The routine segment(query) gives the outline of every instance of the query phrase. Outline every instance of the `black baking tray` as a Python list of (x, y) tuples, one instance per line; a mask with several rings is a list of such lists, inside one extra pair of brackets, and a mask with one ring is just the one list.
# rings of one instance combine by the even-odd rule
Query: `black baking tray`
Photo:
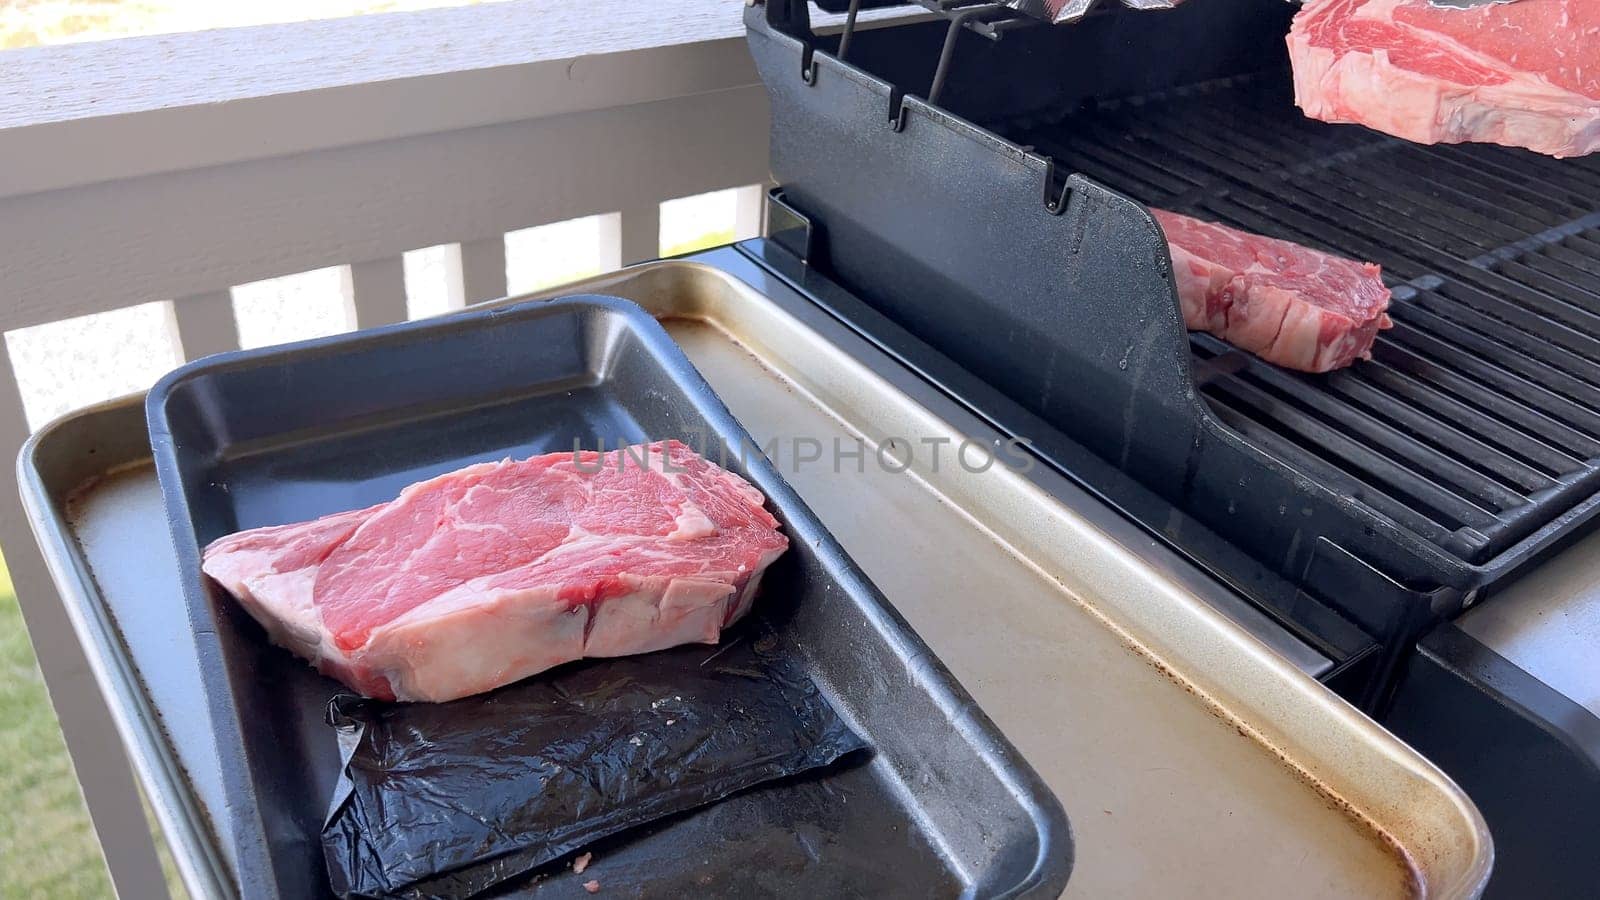
[[(726, 447), (755, 446), (657, 321), (626, 300), (587, 296), (495, 308), (273, 348), (209, 356), (169, 374), (150, 391), (146, 405), (153, 450), (185, 585), (229, 806), (227, 823), (239, 852), (236, 876), (244, 897), (313, 897), (329, 893), (318, 837), (340, 767), (337, 739), (322, 717), (339, 685), (267, 641), (261, 629), (199, 570), (203, 545), (234, 530), (298, 521), (391, 499), (406, 485), (471, 463), (628, 441), (704, 435)], [(764, 456), (734, 453), (726, 463), (764, 491), (792, 546), (765, 577), (756, 612), (774, 627), (842, 716), (875, 747), (869, 761), (759, 788), (714, 806), (605, 841), (607, 896), (670, 895), (679, 888), (726, 895), (907, 896), (1055, 896), (1067, 880), (1074, 850), (1062, 805), (925, 645), (869, 582)], [(557, 871), (532, 890), (561, 892), (573, 875)]]

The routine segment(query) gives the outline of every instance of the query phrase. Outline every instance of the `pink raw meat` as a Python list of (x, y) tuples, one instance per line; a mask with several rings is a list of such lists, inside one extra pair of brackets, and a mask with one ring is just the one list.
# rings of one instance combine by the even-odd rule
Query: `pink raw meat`
[(412, 485), (389, 503), (298, 524), (255, 529), (221, 538), (206, 548), (202, 567), (264, 625), (272, 639), (365, 695), (385, 699), (441, 701), (486, 691), (571, 660), (646, 652), (690, 642), (716, 643), (721, 630), (748, 611), (762, 573), (788, 546), (757, 489), (673, 440), (604, 453), (568, 452), (475, 465)]
[(1297, 101), (1307, 115), (1330, 122), (1356, 122), (1419, 143), (1489, 142), (1524, 147), (1557, 157), (1585, 155), (1600, 148), (1600, 3), (1593, 0), (1521, 0), (1462, 9), (1434, 7), (1426, 0), (1308, 0), (1295, 17), (1288, 39)]
[(1192, 330), (1203, 330), (1279, 366), (1311, 372), (1326, 372), (1369, 357), (1377, 332), (1392, 325), (1386, 312), (1390, 296), (1374, 263), (1359, 263), (1280, 240), (1252, 234), (1159, 209), (1151, 210), (1167, 237), (1185, 325)]

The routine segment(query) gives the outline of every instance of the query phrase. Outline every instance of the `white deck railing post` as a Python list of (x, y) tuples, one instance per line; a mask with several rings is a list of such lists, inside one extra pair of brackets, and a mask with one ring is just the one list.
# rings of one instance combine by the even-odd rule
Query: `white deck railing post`
[(761, 236), (764, 228), (764, 208), (767, 185), (763, 183), (741, 187), (736, 190), (736, 200), (734, 232), (735, 240), (743, 240)]
[(230, 290), (225, 289), (177, 299), (171, 303), (174, 335), (185, 359), (192, 360), (211, 354), (238, 349), (240, 343)]
[(507, 296), (507, 260), (505, 237), (501, 235), (494, 237), (460, 243), (459, 250), (462, 296), (465, 304), (477, 303)]
[(620, 264), (627, 265), (655, 258), (660, 255), (660, 203), (642, 203), (623, 209), (620, 216), (618, 242), (618, 252)]
[(350, 264), (348, 302), (354, 307), (354, 319), (357, 328), (367, 328), (407, 321), (408, 317), (403, 259), (400, 255)]

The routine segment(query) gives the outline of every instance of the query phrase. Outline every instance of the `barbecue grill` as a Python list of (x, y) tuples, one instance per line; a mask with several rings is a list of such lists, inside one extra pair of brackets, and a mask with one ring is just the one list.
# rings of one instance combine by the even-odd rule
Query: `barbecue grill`
[[(965, 884), (988, 865), (1066, 873), (1063, 853), (1005, 850), (993, 816), (975, 815), (973, 784), (949, 765), (951, 744), (988, 716), (1070, 816), (1071, 896), (1186, 893), (1201, 885), (1248, 894), (1464, 897), (1590, 894), (1600, 871), (1600, 688), (1592, 642), (1600, 633), (1600, 475), (1600, 158), (1558, 161), (1497, 147), (1425, 147), (1304, 119), (1291, 102), (1283, 39), (1293, 8), (1277, 0), (1067, 0), (819, 0), (844, 28), (814, 29), (805, 0), (750, 0), (745, 15), (753, 57), (773, 102), (767, 237), (618, 270), (521, 301), (589, 293), (632, 301), (659, 324), (827, 528), (917, 635), (905, 662), (920, 685), (948, 669), (970, 694), (947, 732), (905, 717), (858, 626), (830, 621), (827, 641), (863, 678), (831, 688), (944, 749), (906, 758), (904, 798), (950, 797), (925, 817), (973, 840), (937, 841)], [(169, 541), (141, 396), (71, 413), (34, 434), (18, 459), (22, 502), (154, 810), (195, 895), (325, 894), (319, 834), (340, 765), (322, 710), (332, 685), (275, 648), (231, 605), (222, 628), (204, 611), (196, 642), (183, 594), (201, 587)], [(1383, 264), (1396, 319), (1366, 363), (1320, 377), (1284, 372), (1183, 327), (1165, 240), (1147, 204)], [(607, 892), (658, 889), (676, 865), (711, 892), (757, 883), (829, 889), (794, 873), (881, 875), (899, 857), (850, 838), (791, 842), (792, 825), (851, 819), (901, 850), (909, 836), (835, 793), (826, 804), (762, 825), (773, 841), (750, 840), (754, 794), (620, 836), (593, 854)], [(471, 415), (540, 430), (574, 401), (527, 386), (555, 357), (523, 341), (478, 374), (507, 379), (472, 397)], [(411, 374), (386, 380), (411, 447), (435, 464), (428, 427), (501, 458), (517, 440), (456, 431)], [(412, 477), (411, 458), (364, 417), (351, 434), (386, 445), (382, 461), (342, 443), (324, 459)], [(1004, 464), (976, 472), (951, 457), (1011, 443), (1032, 446)], [(577, 873), (557, 862), (511, 893), (571, 890)], [(503, 308), (404, 329), (507, 328)], [(947, 449), (905, 478), (900, 440)], [(740, 856), (687, 854), (706, 835), (738, 835)], [(301, 470), (287, 479), (334, 505), (340, 485)], [(802, 465), (800, 438), (835, 447), (834, 465)], [(236, 787), (259, 760), (270, 769), (258, 802)], [(349, 400), (351, 380), (337, 377), (309, 415)], [(218, 684), (236, 681), (263, 695), (239, 707)], [(862, 9), (898, 5), (910, 15), (861, 16)], [(881, 745), (871, 767), (900, 765)]]
[[(856, 14), (873, 0), (819, 2), (848, 19), (841, 35), (813, 33), (804, 1), (767, 0), (746, 12), (752, 50), (773, 102), (771, 237), (754, 252), (841, 319), (1202, 566), (1330, 660), (1322, 679), (1391, 727), (1456, 759), (1453, 774), (1484, 804), (1501, 845), (1501, 884), (1573, 888), (1593, 881), (1575, 860), (1596, 856), (1574, 833), (1600, 834), (1600, 721), (1533, 680), (1522, 681), (1450, 622), (1589, 530), (1600, 500), (1600, 160), (1555, 160), (1499, 146), (1419, 146), (1355, 127), (1309, 121), (1294, 107), (1283, 38), (1294, 8), (1277, 0), (1212, 0), (1153, 14), (1105, 4), (1077, 24), (1049, 27), (1020, 3), (918, 0), (934, 16), (894, 27), (857, 30)], [(1286, 372), (1182, 327), (1165, 242), (1145, 203), (1383, 265), (1395, 327), (1380, 336), (1372, 360), (1325, 376)], [(1451, 752), (1450, 744), (1508, 734), (1522, 728), (1567, 780), (1553, 808), (1518, 798), (1514, 761)], [(1460, 682), (1426, 686), (1441, 671)]]

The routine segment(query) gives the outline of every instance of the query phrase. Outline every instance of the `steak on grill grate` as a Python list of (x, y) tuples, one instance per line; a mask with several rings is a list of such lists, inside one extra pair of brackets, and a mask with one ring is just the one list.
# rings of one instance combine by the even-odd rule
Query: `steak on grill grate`
[(599, 453), (566, 452), (471, 466), (412, 485), (391, 502), (298, 524), (249, 530), (218, 539), (204, 550), (203, 570), (238, 599), (274, 640), (365, 695), (386, 699), (442, 701), (489, 690), (583, 656), (617, 656), (718, 639), (722, 629), (747, 612), (762, 573), (788, 546), (757, 489), (675, 441)]
[(1294, 19), (1288, 40), (1298, 104), (1309, 116), (1331, 122), (1355, 122), (1419, 143), (1489, 142), (1528, 148), (1558, 157), (1583, 155), (1600, 149), (1600, 4), (1592, 0), (1520, 0), (1514, 3), (1491, 3), (1467, 9), (1433, 7), (1427, 0), (1308, 0)]
[(1377, 264), (1359, 263), (1277, 239), (1255, 235), (1159, 209), (1151, 209), (1168, 240), (1179, 298), (1187, 328), (1207, 332), (1279, 366), (1310, 372), (1326, 372), (1368, 357), (1378, 331), (1391, 325), (1386, 311), (1391, 293), (1382, 282)]

